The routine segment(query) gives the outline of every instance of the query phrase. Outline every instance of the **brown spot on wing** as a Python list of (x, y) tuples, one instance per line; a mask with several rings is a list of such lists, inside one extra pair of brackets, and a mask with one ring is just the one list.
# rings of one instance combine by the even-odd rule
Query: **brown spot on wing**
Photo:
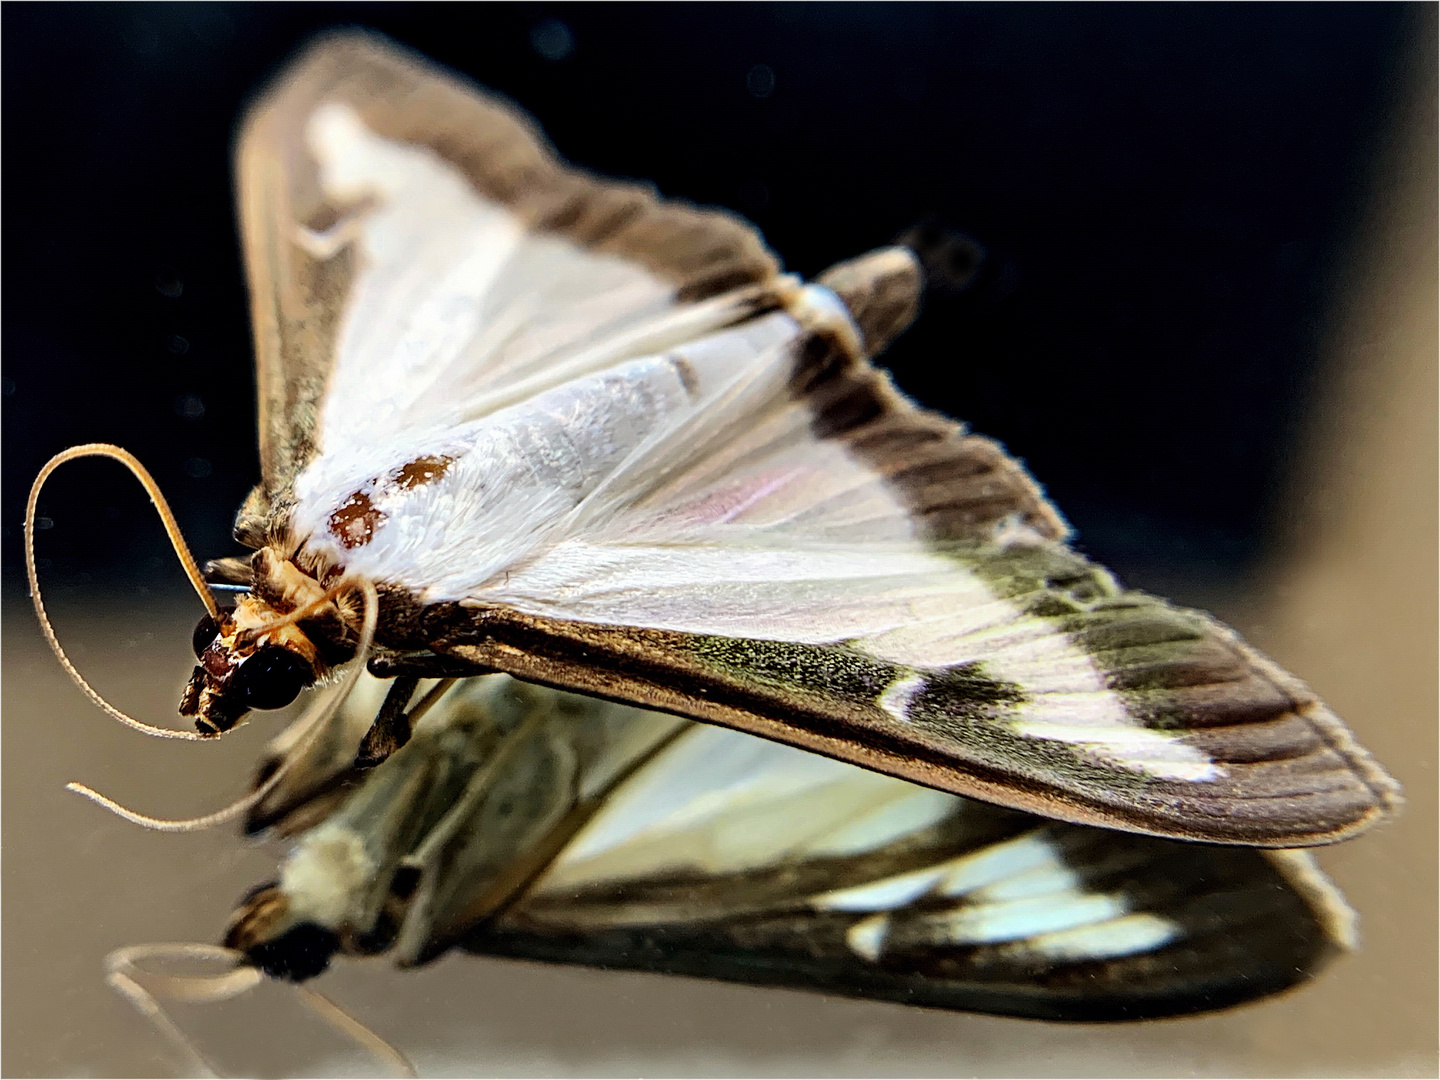
[(328, 523), (331, 532), (345, 548), (352, 549), (363, 546), (371, 541), (375, 528), (384, 520), (385, 514), (374, 506), (368, 494), (355, 491), (331, 516)]
[[(376, 528), (387, 518), (385, 512), (375, 506), (370, 494), (364, 491), (356, 491), (350, 495), (329, 518), (328, 525), (331, 532), (345, 548), (352, 550), (370, 543)], [(445, 474), (454, 459), (444, 455), (424, 455), (414, 459), (388, 474), (384, 481), (372, 480), (368, 486), (383, 484), (384, 488), (408, 491), (436, 481)]]
[(415, 459), (402, 466), (394, 477), (394, 483), (402, 489), (408, 490), (434, 482), (443, 476), (454, 461), (452, 457), (440, 455), (427, 455)]

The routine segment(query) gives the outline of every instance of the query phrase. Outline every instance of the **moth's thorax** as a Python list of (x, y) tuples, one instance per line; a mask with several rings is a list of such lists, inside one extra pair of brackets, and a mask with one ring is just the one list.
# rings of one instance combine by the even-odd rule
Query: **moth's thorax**
[[(180, 701), (180, 714), (194, 717), (198, 730), (209, 735), (234, 727), (250, 709), (284, 707), (303, 689), (353, 653), (353, 627), (358, 621), (356, 614), (335, 600), (326, 600), (326, 587), (312, 574), (274, 548), (263, 548), (251, 559), (252, 591), (240, 596), (233, 608), (222, 609), (219, 621), (206, 617), (197, 628), (194, 645), (198, 663)], [(309, 612), (302, 621), (288, 621), (286, 617), (303, 609)]]
[[(244, 897), (228, 924), (223, 944), (246, 954), (249, 960), (273, 976), (300, 982), (321, 973), (336, 952), (362, 955), (388, 949), (402, 920), (407, 896), (397, 895), (366, 847), (366, 835), (338, 822), (328, 821), (305, 833), (282, 866), (279, 880), (256, 888)], [(376, 886), (384, 892), (377, 902)]]

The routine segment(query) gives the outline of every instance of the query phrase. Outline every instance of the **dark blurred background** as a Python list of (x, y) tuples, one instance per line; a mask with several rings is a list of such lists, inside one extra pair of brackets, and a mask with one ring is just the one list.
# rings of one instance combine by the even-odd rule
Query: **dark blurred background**
[[(989, 254), (973, 289), (931, 307), (885, 359), (906, 391), (996, 437), (1028, 462), (1079, 531), (1081, 546), (1135, 581), (1241, 581), (1286, 513), (1280, 491), (1376, 156), (1399, 90), (1400, 56), (1420, 31), (1420, 6), (1374, 4), (1196, 5), (458, 5), (33, 5), (5, 8), (3, 46), (4, 193), (3, 532), (5, 583), (17, 584), (25, 489), (44, 458), (73, 442), (118, 441), (150, 465), (201, 557), (229, 553), (231, 513), (257, 476), (247, 307), (232, 210), (231, 137), (244, 103), (309, 33), (341, 23), (370, 25), (506, 94), (534, 113), (565, 157), (601, 172), (653, 180), (664, 194), (736, 209), (758, 224), (788, 268), (810, 275), (929, 219), (970, 234)], [(180, 580), (138, 488), (111, 463), (81, 462), (60, 473), (43, 494), (38, 542), (47, 589), (57, 598)]]

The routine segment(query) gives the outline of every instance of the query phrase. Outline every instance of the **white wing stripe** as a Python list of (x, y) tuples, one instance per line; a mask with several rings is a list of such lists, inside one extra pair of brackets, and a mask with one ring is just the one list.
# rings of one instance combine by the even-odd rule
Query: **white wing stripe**
[(1099, 924), (1044, 933), (1006, 947), (1006, 951), (1042, 956), (1048, 960), (1060, 962), (1079, 962), (1109, 959), (1155, 951), (1179, 937), (1182, 931), (1180, 924), (1150, 912), (1137, 912)]
[(1041, 896), (973, 907), (968, 906), (917, 919), (916, 924), (954, 944), (983, 944), (1018, 940), (1049, 932), (1062, 931), (1118, 918), (1129, 912), (1124, 897), (1116, 895), (1071, 893)]

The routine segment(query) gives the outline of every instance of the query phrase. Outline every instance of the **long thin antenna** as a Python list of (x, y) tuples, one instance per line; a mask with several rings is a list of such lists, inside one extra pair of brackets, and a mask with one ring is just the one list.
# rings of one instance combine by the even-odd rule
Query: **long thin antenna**
[[(189, 1071), (203, 1076), (218, 1077), (220, 1073), (191, 1040), (185, 1036), (150, 991), (137, 980), (137, 975), (166, 987), (161, 993), (172, 1000), (211, 1002), (232, 998), (258, 985), (264, 976), (257, 968), (240, 966), (246, 961), (242, 953), (224, 947), (192, 943), (163, 943), (126, 947), (111, 953), (106, 960), (106, 982), (135, 1006), (171, 1044), (187, 1057), (192, 1067)], [(183, 977), (141, 972), (137, 960), (164, 957), (197, 960), (228, 960), (237, 965), (234, 969), (217, 977)]]
[(203, 578), (193, 556), (186, 545), (175, 518), (152, 476), (134, 456), (122, 448), (109, 444), (93, 443), (72, 447), (54, 456), (43, 466), (32, 485), (27, 502), (24, 529), (26, 569), (31, 598), (45, 638), (65, 671), (88, 698), (109, 716), (134, 729), (155, 737), (195, 741), (210, 738), (195, 732), (155, 726), (133, 718), (110, 705), (82, 676), (68, 658), (58, 641), (43, 604), (36, 566), (34, 543), (36, 509), (41, 489), (48, 478), (62, 463), (82, 457), (107, 457), (123, 463), (144, 487), (159, 515), (176, 554), (212, 619), (218, 619), (218, 607)]
[[(265, 978), (243, 953), (226, 947), (195, 943), (156, 943), (130, 946), (113, 951), (106, 959), (107, 982), (130, 1001), (155, 1026), (168, 1041), (190, 1059), (192, 1071), (213, 1077), (221, 1074), (177, 1026), (156, 998), (202, 1005), (229, 1000), (258, 986)], [(402, 1053), (328, 997), (301, 984), (291, 984), (303, 1003), (324, 1020), (387, 1065), (400, 1077), (416, 1077), (414, 1068)], [(213, 976), (184, 976), (141, 970), (141, 962), (154, 959), (230, 962), (233, 968)], [(141, 979), (155, 988), (153, 992), (141, 984)]]
[(386, 1062), (398, 1077), (414, 1078), (418, 1075), (410, 1061), (395, 1047), (328, 997), (302, 984), (292, 984), (302, 1001), (314, 1012), (334, 1027), (345, 1033), (376, 1057)]
[(304, 753), (351, 693), (365, 667), (371, 649), (378, 620), (379, 596), (374, 584), (364, 579), (351, 579), (348, 585), (362, 591), (364, 598), (364, 616), (355, 659), (343, 682), (335, 690), (316, 701), (302, 718), (303, 732), (277, 770), (252, 792), (218, 811), (187, 819), (164, 819), (136, 812), (78, 782), (67, 783), (67, 789), (80, 794), (127, 821), (155, 831), (168, 832), (193, 832), (210, 828), (239, 816), (264, 799), (282, 780), (294, 762), (300, 760)]

